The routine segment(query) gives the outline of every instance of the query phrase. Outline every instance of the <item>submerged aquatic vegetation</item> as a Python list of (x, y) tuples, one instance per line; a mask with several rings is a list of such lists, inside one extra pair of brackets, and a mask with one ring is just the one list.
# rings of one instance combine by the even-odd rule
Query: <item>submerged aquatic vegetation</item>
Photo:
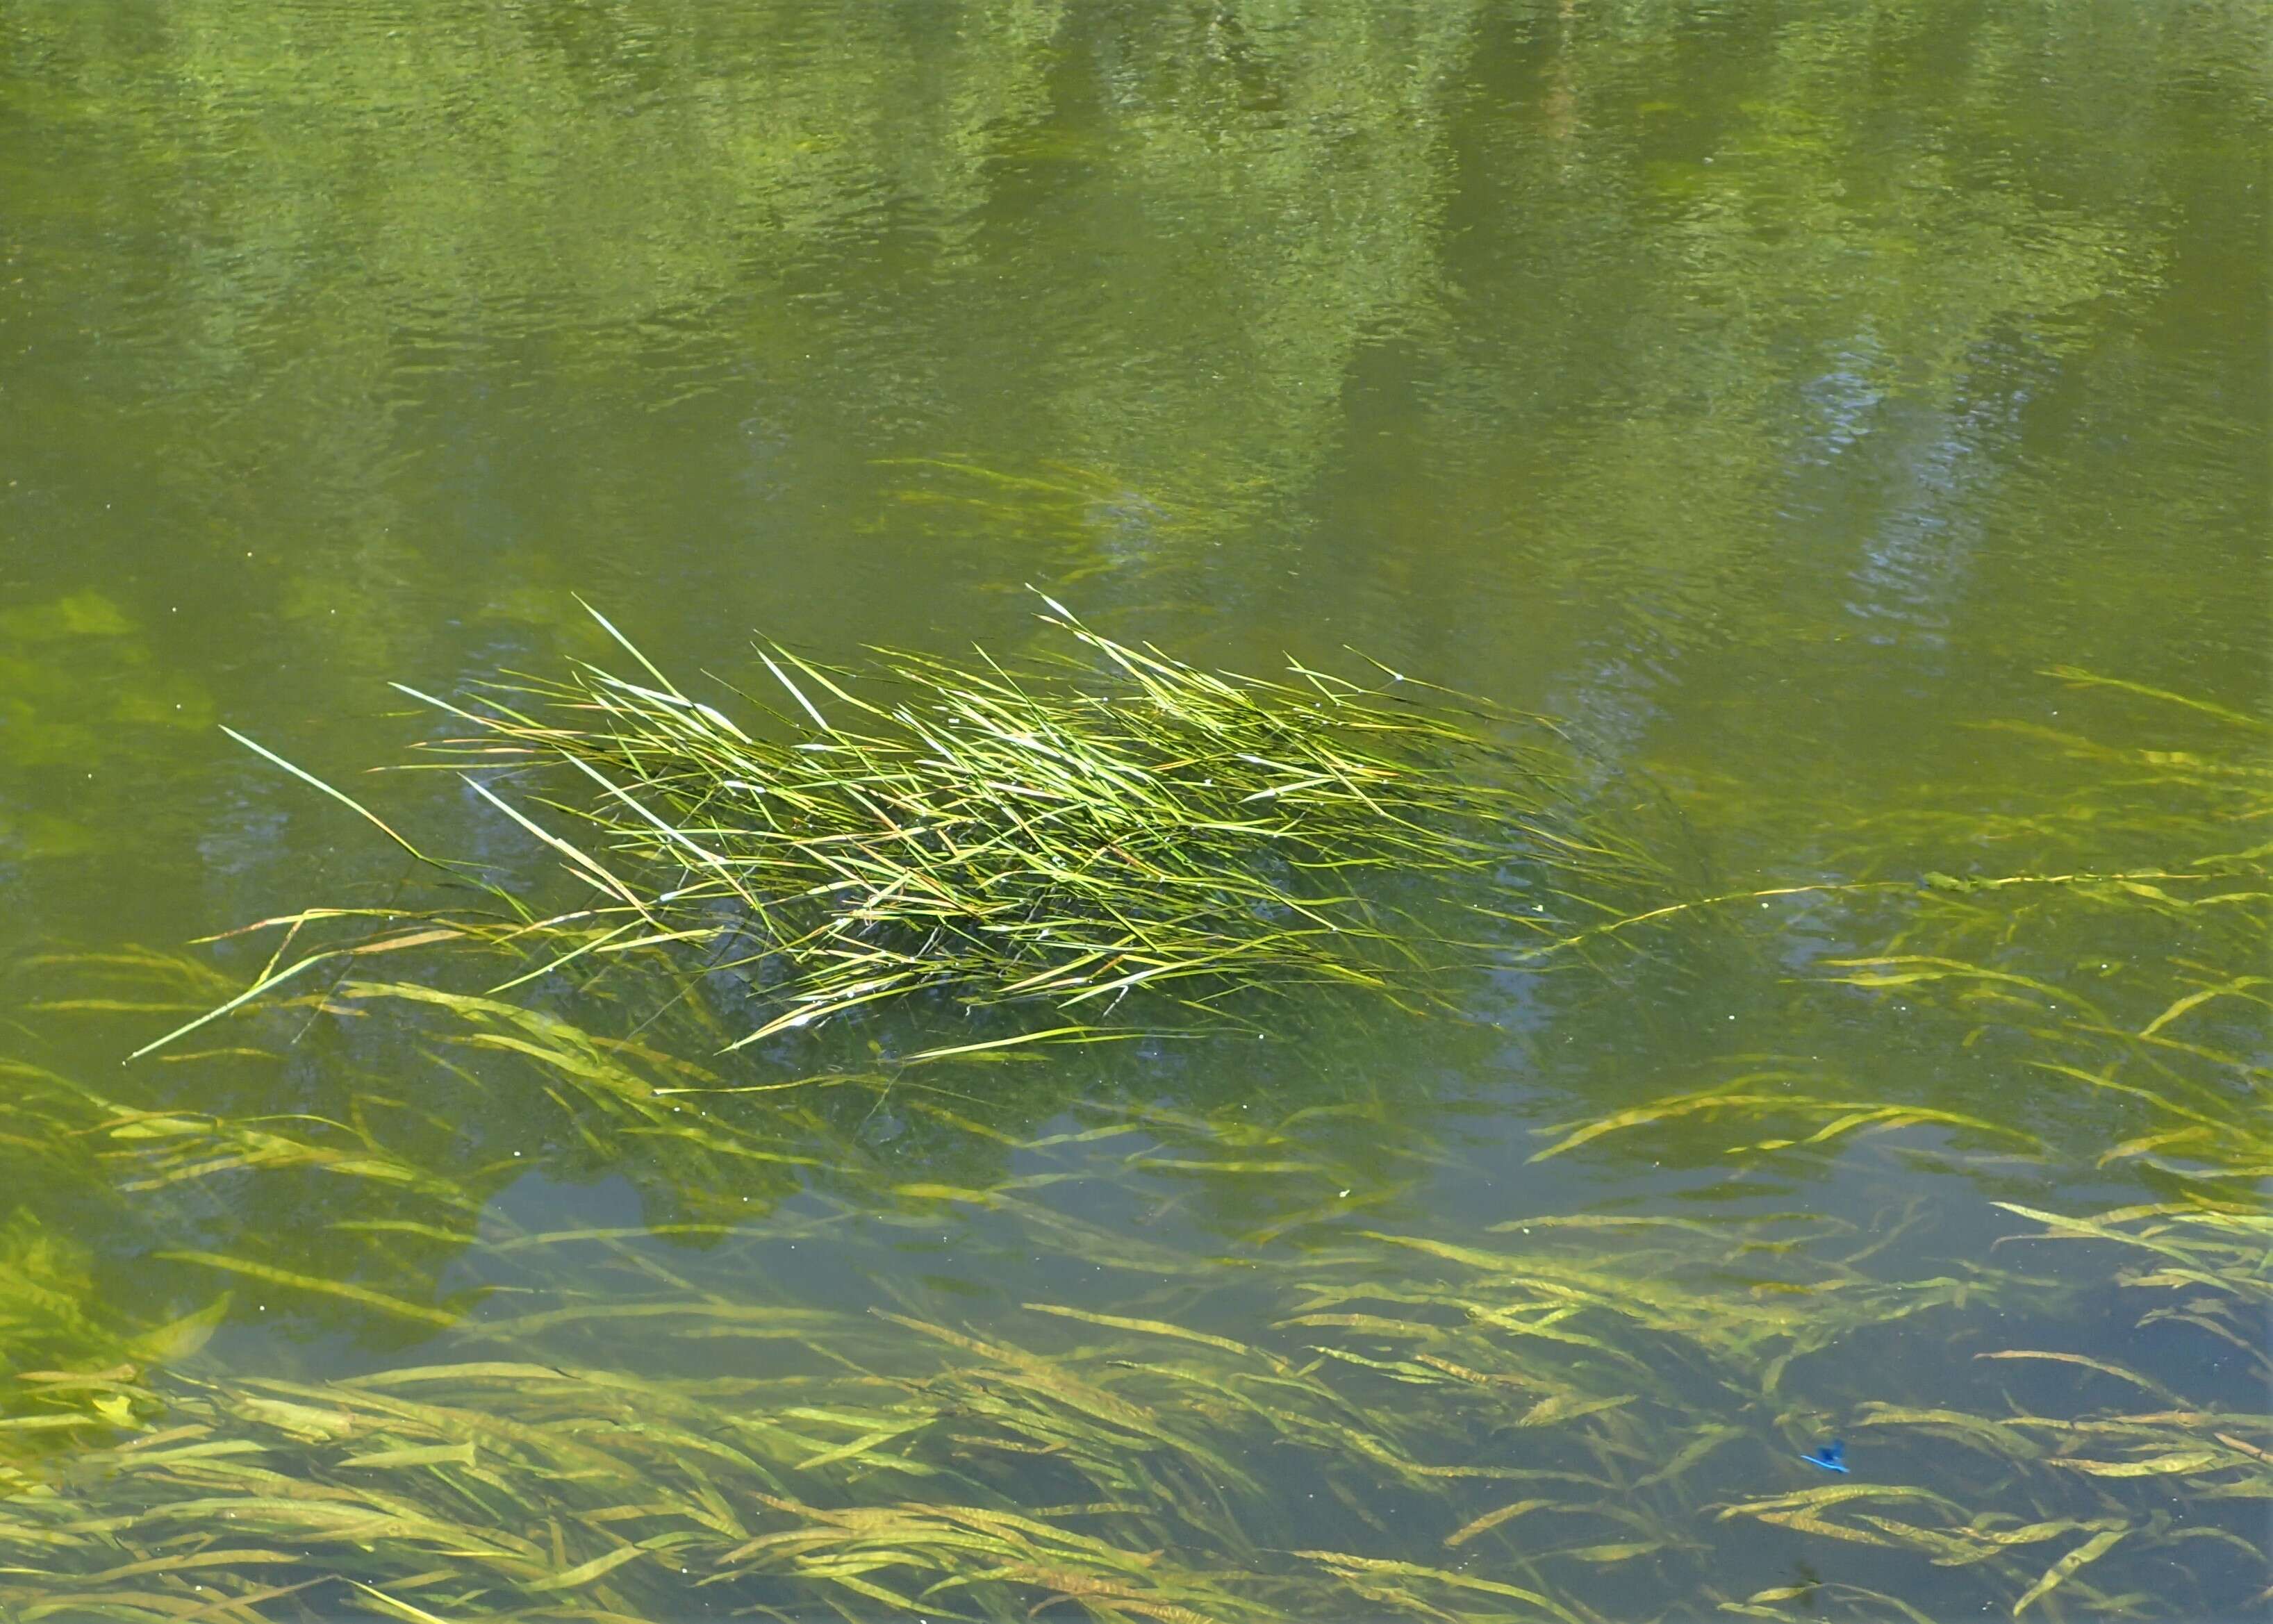
[[(2265, 1132), (2265, 1057), (2249, 1032), (2266, 991), (2224, 924), (2263, 906), (2238, 858), (2208, 911), (2067, 887), (2061, 902), (2156, 933), (2179, 920), (2194, 952), (2077, 984), (2027, 953), (2048, 905), (2029, 887), (1918, 887), (1899, 950), (1817, 964), (1811, 997), (1939, 1007), (1959, 1052), (1998, 1051), (2119, 1127), (2079, 1156), (2054, 1113), (1889, 1097), (1794, 1059), (1538, 1128), (1538, 1192), (1398, 1121), (1393, 1099), (1180, 1101), (1084, 1089), (1036, 1055), (991, 1050), (794, 1077), (717, 1059), (731, 1013), (602, 982), (544, 1005), (363, 976), (266, 1003), (236, 1044), (128, 1072), (114, 1097), (22, 1067), (0, 1159), (31, 1192), (64, 1182), (90, 1193), (73, 1228), (124, 1254), (85, 1255), (28, 1217), (0, 1248), (0, 1316), (11, 1351), (0, 1607), (31, 1617), (652, 1619), (709, 1610), (761, 1618), (1199, 1620), (1410, 1617), (1579, 1623), (1710, 1609), (1747, 1618), (2237, 1613), (2263, 1583), (2262, 1507), (2273, 1495)], [(1609, 1211), (1556, 1173), (1675, 1136), (1749, 1177), (1684, 1171), (1698, 1205)], [(1945, 1139), (1983, 1146), (1980, 1200), (1878, 1209), (1877, 1164)], [(619, 1175), (648, 1203), (645, 1223), (550, 1216), (503, 1199), (530, 1170), (566, 1181)], [(359, 1343), (349, 1369), (198, 1351), (205, 1335), (251, 1319)], [(156, 1014), (212, 998), (213, 980), (154, 964), (111, 966), (105, 1002)], [(161, 1270), (176, 1301), (148, 1326), (98, 1308), (105, 1268)], [(300, 1036), (327, 1049), (288, 1113), (259, 1069)], [(2147, 1187), (2126, 1205), (2062, 1195), (2094, 1175)], [(491, 1111), (511, 1137), (458, 1132)], [(817, 1303), (799, 1269), (844, 1283)]]
[[(1048, 1223), (1031, 1175), (968, 1192), (967, 1244), (1053, 1249), (1129, 1283), (1102, 1300), (816, 1310), (763, 1283), (769, 1232), (852, 1262), (864, 1255), (859, 1224), (759, 1217), (710, 1266), (608, 1231), (497, 1232), (469, 1244), (509, 1286), (402, 1360), (335, 1379), (263, 1374), (175, 1354), (136, 1378), (132, 1405), (0, 1504), (0, 1599), (15, 1611), (144, 1619), (209, 1607), (247, 1620), (368, 1611), (400, 1618), (671, 1618), (709, 1608), (760, 1617), (1217, 1620), (1428, 1616), (1584, 1623), (1654, 1612), (1757, 1560), (1746, 1527), (1839, 1549), (1851, 1600), (1913, 1592), (1912, 1562), (2008, 1611), (2080, 1594), (2099, 1613), (2122, 1598), (2093, 1577), (2211, 1541), (2230, 1557), (2247, 1543), (2216, 1515), (2177, 1523), (2157, 1510), (2165, 1487), (2243, 1495), (2265, 1484), (2266, 1418), (2196, 1404), (2084, 1413), (1997, 1408), (1964, 1367), (1999, 1377), (2046, 1351), (1977, 1343), (1992, 1323), (2048, 1328), (2066, 1286), (1980, 1268), (1962, 1279), (1872, 1273), (1871, 1234), (1821, 1215), (1702, 1218), (1531, 1214), (1475, 1232), (1336, 1227), (1304, 1248), (1249, 1253), (1234, 1304), (1209, 1269), (1165, 1280), (1106, 1236)], [(1852, 1387), (1853, 1348), (1924, 1315), (1956, 1360), (1872, 1385), (1884, 1396), (1853, 1411), (1855, 1478), (1807, 1484), (1798, 1454)], [(1134, 1158), (1077, 1161), (1083, 1180), (1160, 1180)], [(1753, 1588), (1728, 1610), (1782, 1618), (1793, 1598)], [(1029, 1159), (1079, 1149), (1062, 1133), (1027, 1141)], [(169, 1154), (140, 1149), (116, 1164), (122, 1183)], [(1139, 1111), (1084, 1131), (1144, 1134)], [(641, 1327), (636, 1366), (608, 1328)]]
[[(2063, 681), (2196, 712), (2225, 730), (2220, 746), (2200, 751), (2122, 748), (2039, 730), (2038, 740), (2096, 770), (2072, 793), (2011, 819), (2049, 844), (2082, 854), (2133, 842), (2154, 866), (1966, 878), (1929, 872), (1887, 951), (1819, 961), (1819, 984), (1943, 1012), (1962, 1055), (1999, 1056), (2037, 1081), (1993, 1124), (1970, 1113), (1819, 1098), (1822, 1084), (1794, 1072), (1752, 1073), (1551, 1129), (1544, 1156), (1703, 1123), (1743, 1121), (1723, 1152), (1747, 1165), (1810, 1151), (1839, 1136), (1903, 1125), (2007, 1140), (2049, 1169), (2130, 1170), (2149, 1190), (2149, 1200), (2067, 1211), (2057, 1194), (1990, 1205), (2029, 1227), (2001, 1233), (1994, 1247), (2082, 1282), (2127, 1333), (2121, 1360), (2062, 1315), (2047, 1319), (2035, 1344), (1981, 1347), (1970, 1356), (1998, 1374), (1995, 1391), (1966, 1402), (1863, 1404), (1850, 1424), (1879, 1439), (1907, 1433), (1978, 1456), (2029, 1514), (1978, 1513), (1941, 1500), (1897, 1517), (1871, 1485), (1740, 1501), (1721, 1515), (1756, 1517), (1837, 1542), (1913, 1550), (1941, 1568), (2007, 1562), (2016, 1581), (2029, 1547), (2059, 1553), (2012, 1600), (2014, 1616), (2055, 1608), (2074, 1594), (2098, 1617), (2148, 1610), (2157, 1597), (2095, 1589), (2091, 1578), (2147, 1540), (2231, 1547), (2262, 1572), (2262, 1517), (2224, 1515), (2273, 1498), (2273, 1360), (2264, 1336), (2273, 1291), (2273, 1224), (2263, 1183), (2273, 1164), (2273, 1058), (2265, 1046), (2273, 984), (2261, 970), (2273, 908), (2264, 825), (2273, 819), (2273, 778), (2262, 721), (2164, 692), (2061, 669)], [(1770, 1618), (1812, 1598), (1798, 1590), (1759, 1592), (1728, 1610)], [(1877, 901), (1903, 883), (1873, 879), (1804, 889)], [(2102, 1137), (2077, 1145), (2063, 1124), (2080, 1098)], [(1887, 812), (1875, 820), (1916, 830), (1922, 821)]]
[[(1700, 1596), (1744, 1617), (1900, 1611), (1899, 1598), (2007, 1613), (2139, 1610), (2176, 1555), (2202, 1576), (2198, 1605), (2231, 1605), (2256, 1556), (2247, 1530), (2273, 1478), (2273, 1418), (2197, 1390), (2183, 1339), (2247, 1338), (2248, 1314), (2203, 1304), (2238, 1280), (2263, 1305), (2262, 1224), (2243, 1210), (2182, 1203), (2072, 1221), (2011, 1201), (2026, 1268), (1887, 1247), (1899, 1224), (1824, 1212), (1509, 1212), (1480, 1226), (1429, 1209), (1309, 1220), (1294, 1246), (1265, 1227), (1225, 1264), (1083, 1220), (1086, 1193), (1157, 1191), (1212, 1164), (1350, 1183), (1327, 1153), (1335, 1113), (1091, 1105), (1042, 1133), (1002, 1134), (1005, 1164), (963, 1186), (914, 1179), (837, 1141), (814, 1102), (891, 1086), (876, 1079), (820, 1079), (762, 1095), (710, 1094), (705, 1068), (505, 1002), (373, 982), (341, 989), (349, 1008), (425, 1014), (432, 1065), (521, 1098), (535, 1141), (584, 1139), (604, 1166), (665, 1145), (689, 1182), (748, 1190), (754, 1159), (814, 1179), (810, 1199), (676, 1227), (525, 1229), (483, 1198), (490, 1170), (447, 1168), (373, 1096), (368, 1128), (154, 1112), (59, 1086), (42, 1097), (65, 1138), (94, 1145), (109, 1186), (170, 1234), (217, 1181), (320, 1179), (363, 1195), (340, 1228), (391, 1242), (446, 1237), (424, 1292), (319, 1274), (294, 1234), (249, 1235), (196, 1285), (322, 1326), (408, 1324), (393, 1302), (431, 1313), (421, 1346), (364, 1373), (322, 1377), (102, 1342), (58, 1357), (61, 1375), (108, 1404), (0, 1501), (0, 1605), (93, 1616), (673, 1618), (709, 1607), (760, 1617), (1262, 1620), (1416, 1616), (1594, 1623)], [(2089, 1271), (2039, 1272), (2040, 1232), (2125, 1254), (2121, 1289), (2163, 1298), (2141, 1321), (2158, 1340), (2125, 1365), (2058, 1345)], [(966, 1254), (1061, 1258), (1091, 1287), (996, 1302), (927, 1293), (877, 1253), (922, 1234)], [(1761, 1538), (1838, 1553), (1831, 1583), (1718, 1588), (1759, 1567)], [(876, 1283), (869, 1302), (814, 1306), (776, 1272), (799, 1254)], [(1800, 1457), (1838, 1427), (1851, 1474), (1823, 1484)], [(1826, 1147), (1775, 1143), (1741, 1134), (1749, 1159), (1804, 1162)], [(435, 1287), (450, 1258), (488, 1292), (447, 1302)], [(958, 1118), (979, 1107), (911, 1088), (905, 1109)]]
[[(1536, 941), (1590, 893), (1658, 879), (1660, 868), (1632, 839), (1605, 830), (1578, 794), (1579, 758), (1558, 729), (1391, 674), (1370, 687), (1294, 663), (1283, 682), (1212, 672), (1093, 632), (1050, 600), (1045, 619), (1084, 655), (1011, 669), (982, 654), (968, 663), (880, 649), (875, 670), (859, 677), (773, 647), (758, 652), (786, 709), (750, 702), (749, 727), (689, 695), (618, 634), (644, 673), (637, 682), (583, 663), (564, 678), (492, 684), (462, 704), (430, 700), (480, 730), (439, 750), (482, 797), (552, 851), (593, 902), (543, 920), (434, 917), (273, 971), (256, 992), (333, 954), (389, 951), (465, 937), (508, 947), (535, 967), (506, 984), (649, 948), (698, 953), (713, 977), (738, 976), (759, 1004), (742, 1044), (918, 993), (941, 994), (957, 1007), (1046, 1006), (1062, 1023), (982, 1037), (973, 1045), (1119, 1035), (1107, 1018), (1133, 992), (1161, 997), (1176, 1017), (1212, 1028), (1253, 1019), (1253, 998), (1318, 986), (1362, 989), (1408, 1005), (1446, 1002), (1445, 973), (1506, 956), (1505, 944), (1456, 940), (1485, 921)], [(498, 769), (543, 774), (547, 812), (534, 816), (491, 786)], [(277, 923), (299, 927), (354, 914), (319, 909)], [(1485, 906), (1524, 887), (1527, 909)]]

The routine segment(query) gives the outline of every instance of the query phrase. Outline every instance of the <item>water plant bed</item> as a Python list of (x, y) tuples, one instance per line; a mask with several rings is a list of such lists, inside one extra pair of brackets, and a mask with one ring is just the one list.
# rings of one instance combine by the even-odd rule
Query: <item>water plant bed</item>
[[(2200, 752), (2037, 741), (2121, 769), (2029, 810), (2047, 856), (2090, 852), (2113, 805), (2165, 850), (2161, 866), (1775, 888), (1612, 917), (1596, 930), (1660, 932), (1758, 896), (1902, 926), (1877, 953), (1817, 961), (1809, 996), (1932, 1026), (1962, 1055), (2022, 1044), (2044, 1108), (1900, 1079), (1875, 1093), (1810, 1056), (1742, 1057), (1549, 1111), (1499, 1104), (1497, 1141), (1420, 1118), (1391, 1082), (1175, 1103), (1132, 1055), (1116, 1086), (1027, 1050), (826, 1072), (722, 1059), (721, 1012), (690, 998), (622, 1022), (653, 990), (637, 976), (582, 983), (574, 1018), (527, 990), (491, 997), (355, 973), (245, 1007), (228, 1044), (176, 1049), (105, 1091), (28, 1062), (6, 1066), (0, 1164), (19, 1188), (71, 1187), (77, 1222), (0, 1224), (0, 1300), (18, 1363), (0, 1421), (0, 1598), (26, 1617), (536, 1619), (1379, 1620), (2226, 1616), (2262, 1605), (2273, 1419), (2267, 1412), (2269, 1074), (2262, 1050), (2269, 775), (2254, 721), (2218, 716)], [(196, 960), (146, 953), (55, 966), (78, 990), (56, 1011), (201, 1007), (228, 984)], [(648, 1203), (636, 1224), (531, 1206), (528, 1183), (625, 1180)], [(2081, 919), (2113, 942), (2087, 977), (2044, 961)], [(170, 1305), (169, 1316), (115, 1313), (95, 1284), (107, 1268)], [(310, 1050), (311, 1089), (281, 1111), (269, 1065)], [(1647, 1211), (1600, 1200), (1622, 1169), (1668, 1193)], [(2067, 672), (2069, 687), (2170, 706), (2177, 698)], [(629, 850), (669, 872), (685, 827)], [(332, 1337), (350, 1358), (279, 1356)], [(229, 1345), (248, 1321), (289, 1342)]]
[[(2247, 1336), (2268, 1300), (2263, 1208), (2200, 1182), (2128, 1210), (2071, 1214), (2004, 1199), (1985, 1252), (1955, 1223), (1880, 1208), (1885, 1166), (1842, 1136), (1798, 1142), (1830, 1101), (1729, 1077), (1714, 1085), (1732, 1165), (1756, 1178), (1803, 1178), (1840, 1151), (1842, 1191), (1799, 1211), (1722, 1201), (1655, 1215), (1545, 1209), (1505, 1186), (1485, 1217), (1450, 1218), (1438, 1198), (1485, 1174), (1440, 1142), (1425, 1202), (1368, 1173), (1369, 1143), (1413, 1136), (1384, 1105), (1279, 1111), (1084, 1104), (1049, 1132), (1010, 1134), (945, 1090), (904, 1093), (901, 1108), (1001, 1157), (925, 1179), (836, 1130), (821, 1102), (840, 1088), (875, 1098), (889, 1080), (814, 1079), (673, 1119), (691, 1068), (506, 1005), (367, 984), (349, 992), (370, 1013), (444, 1007), (458, 1042), (433, 1057), (437, 1080), (486, 1053), (536, 1143), (585, 1141), (617, 1167), (667, 1135), (676, 1181), (716, 1204), (641, 1226), (524, 1223), (499, 1201), (519, 1170), (454, 1166), (423, 1123), (386, 1109), (417, 1077), (363, 1080), (356, 1120), (243, 1119), (137, 1107), (32, 1066), (11, 1066), (0, 1164), (28, 1186), (58, 1156), (114, 1204), (99, 1233), (144, 1238), (180, 1309), (159, 1324), (116, 1315), (94, 1296), (85, 1244), (20, 1218), (0, 1232), (0, 1299), (22, 1358), (0, 1426), (0, 1601), (27, 1617), (688, 1619), (1281, 1620), (2023, 1616), (2233, 1613), (2262, 1584), (2262, 1504), (2273, 1489), (2264, 1354)], [(1287, 1194), (1259, 1229), (1222, 1224), (1218, 1255), (1081, 1216), (1082, 1197), (1249, 1179), (1266, 1163)], [(247, 1363), (220, 1335), (246, 1319), (350, 1336), (365, 1351), (355, 1372)], [(221, 1181), (285, 1196), (327, 1225), (192, 1244)], [(1702, 1091), (1661, 1107), (1538, 1126), (1528, 1136), (1548, 1159), (1614, 1156)], [(2054, 1147), (2014, 1132), (1974, 1171), (1992, 1190), (2060, 1175)], [(976, 1299), (894, 1273), (896, 1250), (939, 1238), (933, 1268), (1000, 1281), (1016, 1295)], [(155, 962), (103, 973), (113, 990), (194, 992), (194, 969)], [(859, 1286), (818, 1304), (784, 1272), (800, 1254)], [(322, 1229), (368, 1243), (345, 1269), (314, 1261)], [(2112, 1311), (2130, 1334), (2120, 1358), (2075, 1331)], [(1806, 1458), (1837, 1433), (1850, 1472), (1828, 1478)], [(736, 1204), (761, 1166), (791, 1172), (757, 1206)], [(201, 1082), (228, 1078), (228, 1055), (184, 1063)], [(2201, 1107), (2173, 1101), (2157, 1118), (2183, 1129)], [(828, 1184), (793, 1200), (799, 1169)]]

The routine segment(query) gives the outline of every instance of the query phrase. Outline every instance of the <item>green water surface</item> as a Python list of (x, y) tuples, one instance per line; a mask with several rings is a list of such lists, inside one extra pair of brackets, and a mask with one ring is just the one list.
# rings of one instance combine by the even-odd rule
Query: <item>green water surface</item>
[[(27, 1619), (1533, 1619), (2247, 1616), (2273, 1581), (2268, 972), (2269, 23), (2265, 4), (1207, 0), (1206, 4), (8, 0), (0, 9), (0, 1606)], [(648, 969), (541, 978), (476, 1009), (357, 992), (356, 977), (481, 991), (495, 966), (343, 964), (129, 1066), (121, 1058), (255, 980), (276, 939), (195, 940), (314, 904), (409, 909), (428, 881), (376, 828), (225, 737), (223, 723), (355, 795), (414, 840), (544, 894), (554, 857), (447, 775), (365, 776), (449, 728), (405, 697), (611, 652), (579, 594), (688, 680), (748, 681), (754, 632), (842, 661), (870, 644), (1018, 654), (1040, 643), (1031, 582), (1115, 635), (1235, 670), (1375, 660), (1568, 724), (1599, 810), (1662, 855), (1667, 915), (1566, 962), (1480, 968), (1450, 1017), (1297, 999), (1237, 1039), (1132, 1043), (903, 1071), (941, 1014), (893, 1010), (721, 1058), (753, 989)], [(1799, 1458), (1842, 1438), (1846, 1476)]]

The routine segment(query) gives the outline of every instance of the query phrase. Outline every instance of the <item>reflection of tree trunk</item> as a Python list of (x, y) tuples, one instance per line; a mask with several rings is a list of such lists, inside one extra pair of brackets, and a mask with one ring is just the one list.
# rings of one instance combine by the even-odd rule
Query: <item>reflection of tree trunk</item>
[(2018, 413), (2018, 400), (1992, 394), (1975, 404), (1931, 408), (1909, 429), (1878, 472), (1898, 493), (1889, 510), (1864, 538), (1853, 573), (1846, 610), (1872, 626), (1874, 639), (1940, 646), (1945, 641), (1962, 603), (1981, 533), (1981, 493), (2000, 466), (1988, 442), (2009, 437)]
[(1557, 11), (1557, 47), (1548, 77), (1548, 90), (1542, 104), (1545, 133), (1557, 145), (1567, 145), (1576, 131), (1579, 123), (1575, 83), (1569, 59), (1569, 37), (1577, 18), (1577, 0), (1560, 0)]

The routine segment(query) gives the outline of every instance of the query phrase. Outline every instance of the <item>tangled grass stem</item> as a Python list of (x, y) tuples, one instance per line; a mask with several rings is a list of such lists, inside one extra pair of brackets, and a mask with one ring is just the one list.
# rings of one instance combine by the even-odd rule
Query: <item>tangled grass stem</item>
[[(1046, 1004), (1091, 1023), (1143, 988), (1212, 1023), (1234, 995), (1310, 984), (1365, 989), (1414, 1007), (1442, 999), (1441, 977), (1479, 945), (1452, 946), (1433, 914), (1463, 889), (1499, 887), (1519, 864), (1563, 895), (1629, 882), (1653, 867), (1638, 846), (1593, 827), (1572, 790), (1579, 759), (1555, 726), (1384, 672), (1373, 687), (1290, 662), (1285, 681), (1213, 672), (1099, 634), (1046, 597), (1043, 618), (1076, 648), (1016, 670), (980, 652), (969, 663), (883, 648), (859, 676), (766, 646), (758, 654), (779, 693), (741, 722), (682, 690), (603, 616), (594, 616), (639, 666), (639, 681), (580, 662), (561, 679), (512, 677), (458, 704), (403, 688), (475, 729), (431, 748), (490, 801), (554, 851), (597, 904), (556, 920), (463, 927), (556, 964), (664, 944), (704, 943), (724, 969), (762, 965), (769, 1003), (741, 1043), (923, 992), (969, 1005)], [(480, 777), (500, 767), (542, 772), (541, 811), (514, 805)], [(1553, 935), (1553, 921), (1505, 914), (1524, 931)]]

